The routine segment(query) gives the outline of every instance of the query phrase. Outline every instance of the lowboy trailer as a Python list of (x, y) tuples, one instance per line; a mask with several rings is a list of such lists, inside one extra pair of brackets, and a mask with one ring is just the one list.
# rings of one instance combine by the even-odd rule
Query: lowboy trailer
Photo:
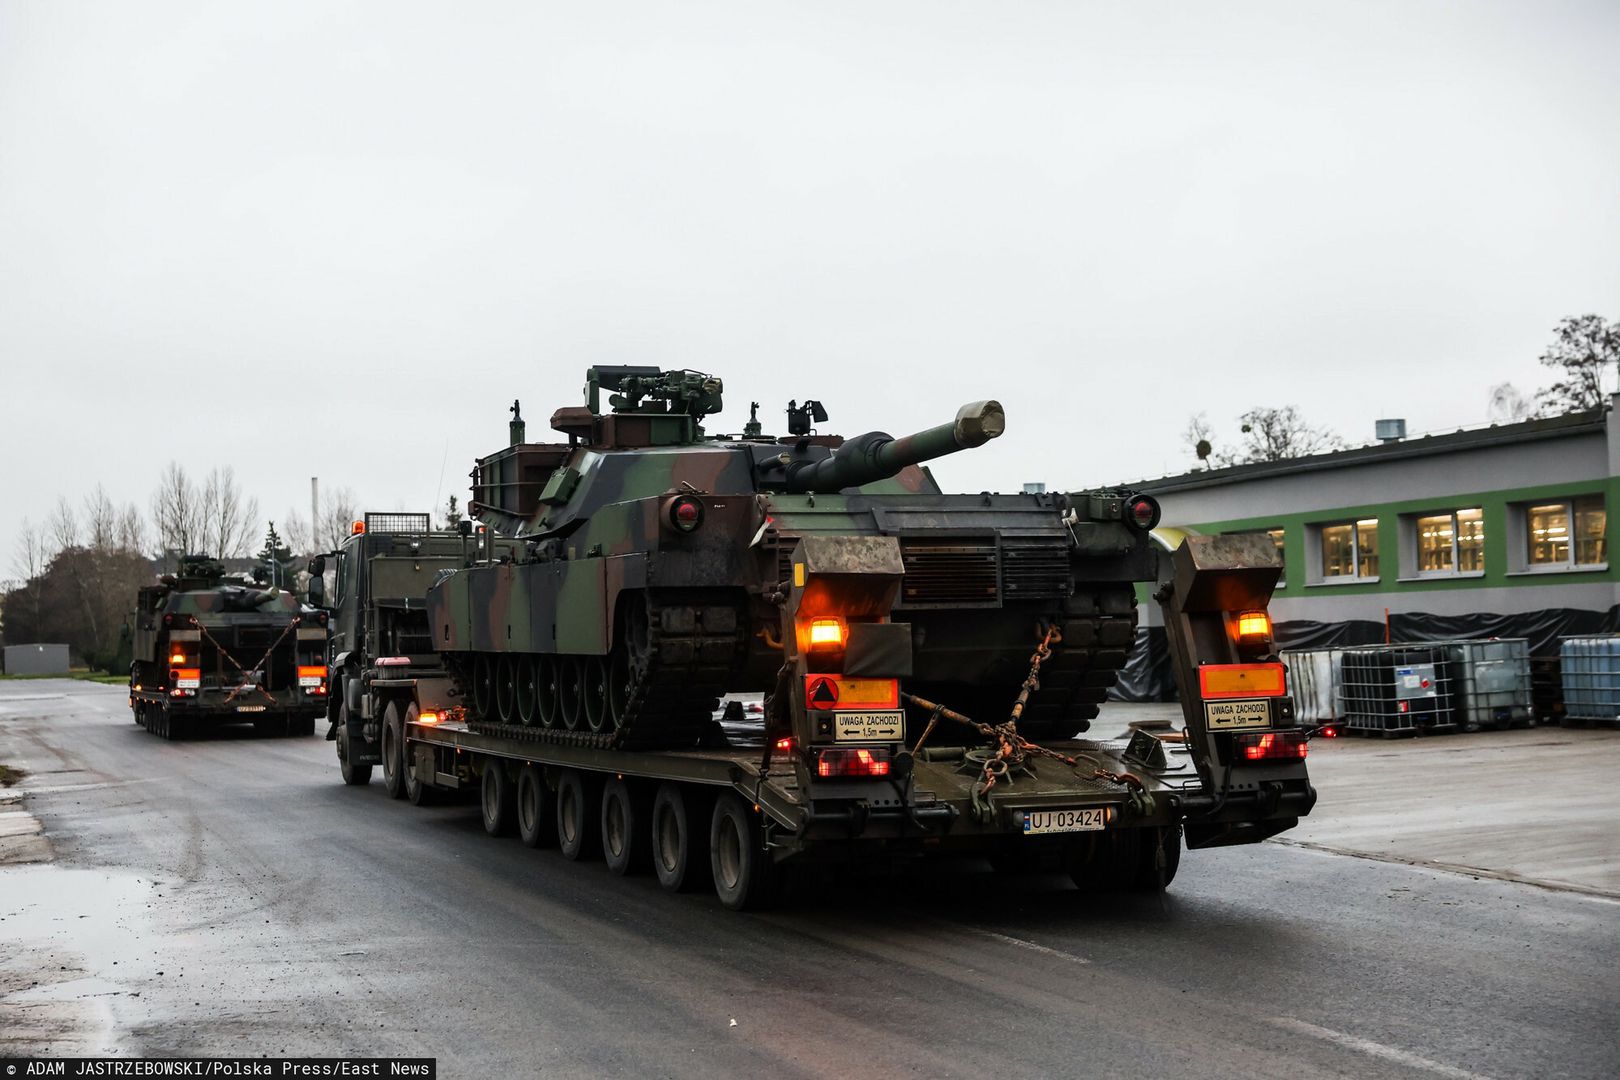
[[(385, 730), (399, 733), (382, 761), (391, 789), (421, 805), (439, 792), (476, 789), (490, 835), (516, 834), (528, 847), (556, 845), (571, 861), (601, 856), (618, 875), (650, 867), (667, 890), (682, 891), (710, 884), (725, 907), (744, 910), (779, 897), (784, 867), (821, 861), (886, 860), (936, 854), (981, 854), (1002, 862), (1062, 867), (1085, 890), (1159, 890), (1175, 877), (1181, 849), (1254, 843), (1294, 826), (1317, 799), (1304, 766), (1310, 732), (1297, 727), (1265, 610), (1280, 569), (1270, 544), (1234, 537), (1193, 537), (1174, 553), (1172, 580), (1160, 590), (1183, 709), (1184, 728), (1169, 733), (1135, 730), (1128, 740), (1025, 741), (1007, 716), (962, 716), (949, 705), (905, 694), (908, 629), (887, 619), (903, 569), (891, 537), (802, 541), (794, 555), (792, 589), (784, 599), (783, 666), (761, 730), (751, 739), (723, 736), (719, 724), (698, 748), (636, 751), (605, 746), (579, 732), (511, 728), (472, 720), (453, 674), (416, 677), (408, 669), (370, 680)], [(1038, 629), (1025, 695), (1040, 683), (1040, 659), (1064, 627), (1055, 622)]]

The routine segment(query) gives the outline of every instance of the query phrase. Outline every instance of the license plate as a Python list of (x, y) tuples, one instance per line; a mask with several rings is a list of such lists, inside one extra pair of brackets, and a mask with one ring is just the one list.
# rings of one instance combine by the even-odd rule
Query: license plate
[(300, 676), (299, 681), (300, 687), (316, 687), (320, 686), (322, 681), (321, 677), (316, 677)]
[(1107, 808), (1085, 808), (1029, 811), (1024, 812), (1023, 831), (1025, 835), (1033, 835), (1087, 831), (1097, 831), (1105, 829), (1107, 821)]
[(1205, 703), (1206, 722), (1210, 730), (1238, 730), (1271, 727), (1271, 706), (1269, 700), (1250, 700), (1209, 701)]
[(265, 712), (265, 705), (240, 705), (236, 707), (236, 712), (249, 713)]
[(889, 742), (900, 741), (904, 735), (904, 714), (899, 711), (840, 711), (835, 713), (835, 741)]
[(200, 679), (180, 678), (175, 683), (176, 687), (180, 689), (196, 689), (200, 687)]

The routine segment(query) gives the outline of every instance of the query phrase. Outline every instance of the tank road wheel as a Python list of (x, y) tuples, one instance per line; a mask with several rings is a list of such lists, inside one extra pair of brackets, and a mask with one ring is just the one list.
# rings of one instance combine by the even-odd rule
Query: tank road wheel
[(544, 846), (555, 841), (557, 835), (552, 817), (554, 804), (547, 789), (541, 768), (527, 763), (518, 772), (516, 786), (516, 822), (519, 838), (525, 846), (533, 848)]
[(542, 654), (533, 658), (533, 677), (536, 695), (536, 721), (541, 727), (549, 729), (557, 727), (560, 720), (560, 708), (556, 657)]
[(633, 786), (621, 777), (613, 777), (606, 782), (602, 793), (601, 834), (604, 857), (609, 870), (620, 876), (643, 873), (648, 865), (650, 805), (644, 791), (638, 786)]
[(512, 654), (501, 654), (494, 663), (494, 684), (496, 716), (502, 724), (516, 725), (521, 723), (517, 708), (517, 680), (516, 665)]
[(650, 660), (650, 635), (646, 605), (643, 597), (627, 595), (619, 607), (615, 636), (609, 659), (607, 677), (608, 710), (614, 729), (624, 728), (629, 722), (640, 703), (639, 681)]
[(492, 719), (494, 706), (494, 665), (491, 657), (487, 654), (479, 653), (473, 660), (471, 677), (472, 705), (475, 718), (482, 720)]
[(513, 661), (516, 695), (516, 707), (518, 723), (531, 727), (539, 725), (537, 669), (535, 658), (527, 656), (514, 656)]
[(490, 759), (485, 762), (482, 772), (481, 795), (482, 819), (486, 834), (495, 837), (509, 835), (513, 830), (516, 816), (514, 784), (505, 772), (503, 763), (497, 759)]
[(556, 828), (560, 851), (566, 858), (576, 861), (593, 858), (598, 854), (602, 832), (597, 826), (597, 804), (600, 792), (600, 783), (595, 777), (574, 769), (566, 769), (558, 777), (556, 809)]
[[(398, 799), (404, 797), (403, 754), (404, 741), (403, 734), (403, 722), (397, 703), (391, 702), (384, 709), (380, 736), (383, 780), (389, 798)], [(408, 714), (411, 719), (415, 719), (416, 707), (414, 703), (409, 708)]]
[(652, 802), (650, 828), (652, 862), (661, 886), (670, 893), (691, 891), (707, 883), (710, 870), (707, 844), (708, 831), (701, 827), (705, 819), (695, 792), (673, 782), (665, 782), (660, 785)]
[(581, 662), (582, 681), (581, 690), (586, 724), (590, 731), (599, 733), (607, 729), (610, 723), (608, 705), (608, 662), (605, 656), (590, 656)]
[(372, 765), (351, 766), (349, 762), (349, 733), (347, 704), (342, 704), (339, 709), (338, 720), (337, 749), (340, 765), (340, 771), (345, 784), (352, 786), (364, 786), (371, 781)]
[(765, 849), (758, 815), (733, 792), (725, 791), (716, 802), (712, 817), (710, 835), (710, 861), (716, 894), (724, 906), (732, 910), (749, 910), (768, 906), (773, 898), (775, 871), (770, 855)]
[(584, 666), (581, 658), (569, 656), (558, 657), (556, 664), (556, 678), (558, 705), (562, 726), (570, 731), (579, 730), (584, 719), (583, 684), (584, 678)]

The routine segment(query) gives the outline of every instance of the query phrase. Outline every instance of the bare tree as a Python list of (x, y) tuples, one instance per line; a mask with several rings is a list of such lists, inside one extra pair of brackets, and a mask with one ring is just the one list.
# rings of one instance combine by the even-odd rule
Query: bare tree
[(358, 514), (358, 499), (352, 489), (345, 487), (323, 491), (321, 498), (320, 519), (315, 525), (314, 538), (319, 551), (330, 551), (339, 546), (346, 537), (350, 535), (352, 525)]
[(1343, 448), (1344, 443), (1331, 431), (1309, 425), (1294, 405), (1279, 408), (1265, 407), (1252, 408), (1240, 416), (1242, 441), (1237, 453), (1225, 455), (1225, 463), (1236, 464), (1285, 460)]
[(80, 526), (77, 515), (65, 496), (60, 496), (48, 522), (48, 526), (51, 541), (57, 553), (80, 546)]
[(1503, 382), (1491, 388), (1488, 409), (1488, 418), (1491, 423), (1516, 423), (1532, 418), (1536, 412), (1533, 401), (1521, 392), (1510, 382)]
[(289, 509), (280, 520), (280, 529), (283, 541), (293, 552), (302, 555), (314, 554), (309, 524), (296, 510)]
[(1187, 446), (1195, 456), (1201, 466), (1206, 467), (1214, 453), (1213, 428), (1204, 412), (1199, 412), (1189, 418), (1183, 437)]
[(163, 551), (181, 554), (193, 553), (202, 541), (200, 494), (181, 464), (171, 461), (164, 471), (160, 483), (151, 500), (151, 517), (158, 544)]
[(45, 531), (26, 518), (22, 521), (20, 532), (13, 555), (12, 572), (16, 579), (16, 587), (6, 599), (19, 600), (25, 607), (29, 626), (38, 627), (43, 618), (44, 592), (41, 580), (52, 557)]
[(1609, 322), (1594, 313), (1565, 319), (1555, 328), (1555, 339), (1540, 358), (1542, 365), (1562, 371), (1563, 378), (1541, 391), (1538, 396), (1550, 412), (1594, 411), (1605, 408), (1615, 382), (1614, 376), (1620, 372), (1620, 321)]
[(203, 484), (201, 496), (201, 536), (210, 553), (220, 559), (245, 556), (255, 536), (258, 520), (258, 503), (256, 498), (244, 498), (233, 468), (228, 465), (210, 470)]

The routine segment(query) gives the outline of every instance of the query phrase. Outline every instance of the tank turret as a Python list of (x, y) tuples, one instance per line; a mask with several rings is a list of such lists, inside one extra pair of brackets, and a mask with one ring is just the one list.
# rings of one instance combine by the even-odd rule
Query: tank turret
[(892, 477), (903, 468), (964, 450), (978, 447), (1004, 433), (1005, 419), (1001, 404), (993, 399), (964, 404), (953, 421), (899, 439), (882, 432), (870, 432), (847, 440), (828, 457), (815, 461), (790, 461), (786, 468), (787, 491), (791, 493), (831, 493)]

